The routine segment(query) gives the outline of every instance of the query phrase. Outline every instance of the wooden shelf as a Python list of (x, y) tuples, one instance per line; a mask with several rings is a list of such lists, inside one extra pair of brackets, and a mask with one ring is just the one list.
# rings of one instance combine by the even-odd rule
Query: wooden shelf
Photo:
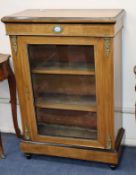
[(96, 97), (94, 96), (77, 96), (55, 95), (46, 95), (46, 96), (39, 98), (35, 100), (36, 102), (36, 107), (42, 108), (55, 109), (72, 110), (81, 111), (85, 111), (96, 112)]
[(97, 130), (93, 130), (89, 128), (86, 128), (67, 126), (52, 124), (39, 123), (38, 126), (38, 130), (39, 134), (44, 135), (54, 136), (65, 137), (79, 138), (86, 139), (97, 139)]
[(32, 73), (43, 74), (61, 74), (76, 75), (95, 75), (95, 71), (94, 66), (91, 65), (91, 66), (79, 64), (75, 65), (65, 64), (56, 63), (54, 64), (47, 64), (39, 66), (36, 66), (36, 67), (32, 69)]

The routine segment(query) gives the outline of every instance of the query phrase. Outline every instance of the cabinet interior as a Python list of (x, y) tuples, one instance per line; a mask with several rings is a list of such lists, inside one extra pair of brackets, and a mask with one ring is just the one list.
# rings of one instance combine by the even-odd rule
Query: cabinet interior
[(66, 137), (78, 138), (85, 139), (97, 139), (97, 115), (96, 94), (95, 71), (94, 46), (90, 45), (71, 45), (39, 44), (30, 44), (27, 46), (28, 50), (28, 56), (31, 73), (32, 84), (35, 110), (37, 125), (38, 134), (43, 135)]

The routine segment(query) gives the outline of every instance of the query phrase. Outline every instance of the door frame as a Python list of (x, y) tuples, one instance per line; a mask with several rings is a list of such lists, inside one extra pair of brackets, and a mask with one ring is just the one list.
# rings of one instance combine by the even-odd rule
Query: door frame
[[(63, 37), (37, 36), (18, 36), (18, 51), (17, 58), (20, 65), (20, 70), (18, 70), (18, 71), (22, 77), (22, 83), (24, 90), (22, 93), (23, 94), (19, 93), (19, 99), (25, 98), (25, 102), (20, 101), (20, 105), (22, 106), (23, 104), (25, 112), (25, 116), (24, 113), (22, 117), (23, 126), (23, 130), (25, 137), (25, 139), (30, 140), (34, 142), (45, 142), (59, 144), (70, 145), (79, 146), (92, 147), (105, 149), (106, 147), (106, 142), (107, 134), (106, 129), (107, 123), (107, 119), (105, 115), (104, 110), (105, 104), (104, 103), (103, 96), (100, 94), (104, 93), (105, 89), (102, 79), (105, 78), (103, 74), (103, 51), (102, 53), (103, 47), (103, 42), (101, 39), (89, 37)], [(84, 45), (93, 45), (94, 47), (95, 68), (96, 80), (96, 86), (97, 118), (97, 136), (98, 140), (77, 139), (58, 137), (48, 136), (44, 136), (38, 135), (35, 111), (33, 103), (33, 93), (31, 79), (29, 63), (28, 58), (27, 44), (53, 44)]]

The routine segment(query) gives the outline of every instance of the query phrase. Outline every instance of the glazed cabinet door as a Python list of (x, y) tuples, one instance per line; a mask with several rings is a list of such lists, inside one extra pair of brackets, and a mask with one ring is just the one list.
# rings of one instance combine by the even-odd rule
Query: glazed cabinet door
[[(17, 69), (15, 65), (16, 73), (22, 75), (22, 92), (19, 92), (21, 107), (24, 112), (22, 117), (24, 134), (26, 140), (45, 143), (46, 142), (50, 143), (68, 145), (101, 148), (106, 148), (107, 140), (106, 126), (107, 120), (103, 111), (104, 105), (102, 93), (105, 91), (104, 85), (102, 81), (103, 57), (103, 43), (100, 39), (88, 37), (62, 37), (20, 36), (17, 38), (18, 50), (16, 61), (20, 65)], [(20, 86), (18, 80), (18, 86)]]

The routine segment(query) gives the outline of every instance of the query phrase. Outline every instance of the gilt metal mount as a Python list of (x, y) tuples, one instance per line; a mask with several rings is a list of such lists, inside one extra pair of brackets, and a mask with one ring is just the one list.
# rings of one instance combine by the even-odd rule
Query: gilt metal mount
[(11, 36), (11, 44), (14, 52), (17, 53), (17, 36)]
[(106, 145), (107, 149), (112, 149), (112, 140), (110, 136), (108, 136), (107, 141), (107, 147)]
[(29, 130), (26, 126), (25, 130), (24, 137), (26, 140), (30, 140)]
[(110, 53), (110, 49), (111, 43), (110, 44), (111, 39), (109, 38), (104, 38), (104, 48), (105, 56), (108, 57)]

